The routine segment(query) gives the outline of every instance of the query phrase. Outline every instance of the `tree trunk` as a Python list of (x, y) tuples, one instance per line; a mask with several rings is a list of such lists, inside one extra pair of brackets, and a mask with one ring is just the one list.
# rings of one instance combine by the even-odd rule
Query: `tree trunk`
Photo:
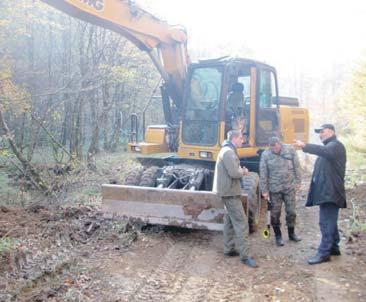
[(117, 148), (120, 140), (120, 136), (122, 125), (122, 113), (118, 110), (116, 110), (115, 113), (115, 120), (113, 128), (113, 132), (111, 136), (110, 143), (109, 143), (111, 151), (115, 151)]
[(99, 151), (99, 133), (100, 133), (99, 129), (98, 112), (97, 113), (98, 103), (95, 97), (91, 98), (90, 97), (89, 104), (90, 102), (91, 120), (91, 124), (92, 128), (91, 139), (90, 144), (88, 149), (87, 158), (88, 165), (92, 164), (94, 160), (94, 155), (98, 153)]
[(2, 111), (0, 109), (0, 127), (4, 130), (5, 134), (5, 136), (9, 144), (14, 155), (15, 155), (22, 165), (24, 175), (28, 177), (32, 184), (38, 189), (44, 192), (45, 193), (50, 193), (50, 190), (47, 184), (41, 177), (39, 174), (31, 164), (30, 161), (26, 160), (23, 156), (19, 151), (14, 140), (10, 130), (9, 129), (3, 117)]

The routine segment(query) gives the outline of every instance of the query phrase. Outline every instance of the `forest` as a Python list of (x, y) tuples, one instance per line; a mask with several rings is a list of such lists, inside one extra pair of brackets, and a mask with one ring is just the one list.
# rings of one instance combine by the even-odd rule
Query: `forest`
[[(160, 79), (158, 74), (145, 54), (139, 51), (123, 37), (59, 13), (40, 2), (18, 1), (1, 1), (1, 96), (2, 154), (14, 159), (20, 165), (22, 170), (32, 170), (32, 162), (38, 150), (46, 150), (53, 162), (63, 165), (76, 159), (92, 165), (94, 156), (102, 150), (112, 152), (125, 145), (128, 139), (128, 118), (132, 112), (141, 114), (149, 99), (156, 94)], [(147, 119), (148, 124), (162, 122), (161, 109), (156, 105), (149, 108)]]
[[(271, 243), (263, 240), (259, 231), (250, 238), (264, 269), (248, 275), (234, 263), (220, 258), (221, 235), (217, 232), (191, 230), (185, 231), (104, 218), (101, 212), (101, 184), (122, 184), (129, 172), (144, 169), (127, 150), (131, 135), (131, 117), (136, 113), (138, 120), (138, 140), (142, 141), (147, 125), (160, 125), (165, 123), (161, 93), (162, 77), (146, 52), (140, 50), (124, 36), (65, 14), (38, 0), (1, 0), (0, 5), (0, 291), (0, 301), (316, 301), (340, 297), (345, 301), (361, 301), (366, 298), (365, 285), (366, 249), (366, 53), (351, 63), (337, 62), (321, 73), (313, 74), (291, 67), (277, 70), (280, 95), (299, 98), (300, 106), (308, 109), (310, 118), (310, 142), (320, 143), (312, 129), (324, 123), (333, 123), (337, 131), (337, 136), (345, 145), (347, 152), (346, 186), (349, 208), (342, 212), (340, 226), (346, 260), (334, 261), (329, 269), (308, 269), (302, 262), (317, 242), (310, 232), (318, 232), (315, 212), (306, 210), (303, 206), (315, 157), (301, 157), (305, 179), (298, 193), (300, 224), (303, 240), (298, 249), (287, 243), (284, 251), (272, 250)], [(191, 60), (196, 63), (201, 57), (214, 58), (236, 54), (249, 59), (256, 59), (256, 50), (245, 44), (222, 44), (218, 41), (216, 47), (191, 45), (188, 38), (188, 49)], [(144, 3), (154, 7), (153, 0)], [(262, 214), (261, 225), (265, 224)]]

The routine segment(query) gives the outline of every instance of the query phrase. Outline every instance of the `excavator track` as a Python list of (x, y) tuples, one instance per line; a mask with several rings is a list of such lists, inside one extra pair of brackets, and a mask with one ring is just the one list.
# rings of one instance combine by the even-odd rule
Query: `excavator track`
[(129, 172), (125, 178), (124, 183), (126, 185), (139, 185), (140, 182), (142, 177), (143, 171), (143, 169), (141, 168), (137, 169), (134, 169)]
[(148, 168), (142, 173), (140, 183), (139, 181), (139, 186), (144, 187), (155, 187), (157, 178), (159, 176), (160, 172), (160, 171), (159, 167), (155, 166), (153, 166)]

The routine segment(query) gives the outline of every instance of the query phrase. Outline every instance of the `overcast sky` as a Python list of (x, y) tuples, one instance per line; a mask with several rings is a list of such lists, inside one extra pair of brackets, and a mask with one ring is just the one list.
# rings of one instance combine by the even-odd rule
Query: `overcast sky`
[(189, 37), (189, 48), (193, 50), (227, 44), (240, 46), (244, 45), (253, 51), (253, 57), (260, 60), (276, 66), (301, 69), (304, 73), (318, 74), (331, 70), (331, 66), (335, 63), (352, 65), (352, 63), (366, 57), (366, 1), (360, 0), (308, 0), (304, 1), (288, 0), (255, 0), (250, 1), (246, 0), (137, 0), (140, 5), (172, 24), (181, 24), (187, 28)]

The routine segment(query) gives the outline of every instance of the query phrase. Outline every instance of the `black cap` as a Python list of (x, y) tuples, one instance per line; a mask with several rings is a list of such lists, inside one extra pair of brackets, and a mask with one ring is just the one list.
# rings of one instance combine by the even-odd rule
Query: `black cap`
[(319, 127), (321, 128), (318, 128), (314, 129), (315, 134), (316, 133), (320, 133), (322, 130), (326, 129), (329, 129), (333, 131), (335, 131), (335, 129), (334, 125), (330, 124), (324, 124)]

